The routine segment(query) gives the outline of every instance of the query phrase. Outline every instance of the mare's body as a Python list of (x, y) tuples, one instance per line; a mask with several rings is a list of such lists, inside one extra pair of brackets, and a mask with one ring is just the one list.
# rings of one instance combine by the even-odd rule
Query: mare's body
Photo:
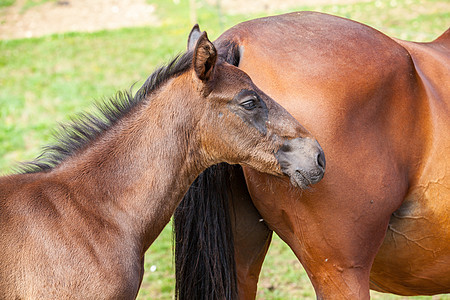
[[(233, 199), (234, 240), (239, 292), (241, 299), (255, 298), (258, 276), (273, 230), (290, 246), (305, 268), (320, 299), (365, 299), (369, 297), (369, 287), (376, 290), (405, 295), (449, 293), (450, 289), (450, 37), (449, 31), (434, 42), (422, 44), (395, 40), (367, 26), (348, 20), (323, 14), (305, 12), (258, 19), (240, 24), (227, 31), (215, 41), (219, 52), (226, 56), (232, 44), (238, 51), (237, 65), (250, 75), (254, 81), (308, 127), (321, 144), (327, 156), (327, 174), (319, 184), (306, 191), (290, 188), (288, 182), (244, 166), (245, 179), (251, 199), (242, 192)], [(258, 221), (262, 216), (268, 228)]]
[[(247, 164), (262, 171), (268, 171), (275, 175), (292, 174), (292, 180), (300, 185), (309, 177), (296, 178), (295, 168), (306, 168), (319, 181), (324, 169), (316, 164), (318, 155), (324, 156), (319, 145), (297, 121), (255, 86), (244, 72), (217, 59), (216, 49), (203, 33), (193, 49), (154, 73), (134, 97), (124, 93), (101, 107), (102, 116), (84, 115), (65, 130), (59, 144), (48, 149), (41, 158), (25, 167), (26, 173), (0, 177), (0, 299), (132, 299), (136, 297), (142, 278), (144, 253), (163, 229), (192, 181), (208, 166), (222, 161)], [(303, 145), (308, 147), (309, 153), (297, 148), (300, 138)], [(279, 161), (274, 154), (284, 158), (286, 162)], [(296, 167), (289, 169), (286, 163)]]

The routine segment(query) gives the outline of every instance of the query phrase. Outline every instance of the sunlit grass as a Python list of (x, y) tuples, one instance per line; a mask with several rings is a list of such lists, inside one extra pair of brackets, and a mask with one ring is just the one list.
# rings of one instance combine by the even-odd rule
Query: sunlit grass
[[(136, 90), (153, 70), (157, 66), (167, 61), (176, 54), (184, 51), (190, 27), (188, 0), (182, 0), (176, 5), (175, 1), (158, 0), (150, 2), (156, 5), (156, 12), (162, 23), (155, 27), (123, 29), (93, 33), (75, 33), (49, 36), (40, 38), (0, 41), (0, 173), (11, 173), (14, 165), (19, 161), (30, 160), (39, 154), (41, 147), (52, 142), (52, 131), (58, 128), (58, 122), (64, 122), (76, 113), (91, 109), (94, 101), (112, 96), (118, 90), (128, 89), (134, 84)], [(396, 37), (421, 41), (433, 39), (448, 28), (450, 17), (449, 1), (436, 0), (428, 1), (410, 0), (382, 1), (378, 0), (350, 5), (334, 5), (299, 7), (298, 9), (316, 10), (355, 19)], [(279, 238), (275, 237), (262, 271), (257, 299), (315, 299), (315, 295), (308, 278), (290, 249)], [(146, 254), (146, 271), (138, 299), (173, 299), (174, 277), (171, 244), (171, 229), (169, 225)], [(199, 1), (197, 15), (202, 30), (207, 30), (211, 39), (215, 39), (224, 30), (241, 21), (253, 18), (264, 14), (229, 15), (225, 12), (219, 13), (216, 7), (207, 5), (204, 1)], [(399, 299), (397, 297), (374, 293), (373, 299)], [(447, 295), (433, 299), (450, 299)], [(0, 5), (12, 1), (0, 0)]]
[(7, 7), (13, 5), (15, 2), (15, 0), (0, 0), (0, 8), (5, 7)]

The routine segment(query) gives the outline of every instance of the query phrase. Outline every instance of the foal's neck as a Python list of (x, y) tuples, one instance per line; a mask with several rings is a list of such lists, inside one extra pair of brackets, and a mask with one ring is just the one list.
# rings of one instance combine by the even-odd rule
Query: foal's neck
[[(117, 218), (116, 225), (128, 227), (123, 230), (135, 235), (134, 239), (139, 241), (142, 251), (146, 250), (170, 220), (171, 215), (194, 179), (206, 166), (202, 166), (202, 162), (196, 128), (196, 121), (198, 114), (191, 103), (186, 103), (188, 95), (172, 95), (163, 86), (156, 97), (144, 100), (142, 104), (106, 132), (87, 149), (62, 164), (54, 171), (71, 174), (70, 183), (83, 197), (77, 200), (86, 202), (86, 206), (93, 210), (105, 211), (112, 219)], [(175, 96), (176, 100), (169, 98)]]

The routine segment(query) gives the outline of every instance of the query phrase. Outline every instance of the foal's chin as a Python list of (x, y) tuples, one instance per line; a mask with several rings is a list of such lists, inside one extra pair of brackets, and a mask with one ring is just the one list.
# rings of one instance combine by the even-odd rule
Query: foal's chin
[(306, 189), (313, 184), (318, 183), (323, 177), (324, 173), (322, 172), (321, 172), (317, 174), (309, 174), (306, 172), (299, 170), (297, 170), (291, 174), (286, 174), (288, 175), (290, 179), (290, 183), (295, 187), (302, 189)]

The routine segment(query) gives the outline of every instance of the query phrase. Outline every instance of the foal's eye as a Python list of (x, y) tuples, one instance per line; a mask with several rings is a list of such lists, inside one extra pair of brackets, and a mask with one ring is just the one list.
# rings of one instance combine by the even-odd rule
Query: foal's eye
[(256, 100), (255, 98), (252, 98), (248, 99), (244, 101), (240, 104), (244, 109), (248, 110), (252, 110), (256, 108)]

